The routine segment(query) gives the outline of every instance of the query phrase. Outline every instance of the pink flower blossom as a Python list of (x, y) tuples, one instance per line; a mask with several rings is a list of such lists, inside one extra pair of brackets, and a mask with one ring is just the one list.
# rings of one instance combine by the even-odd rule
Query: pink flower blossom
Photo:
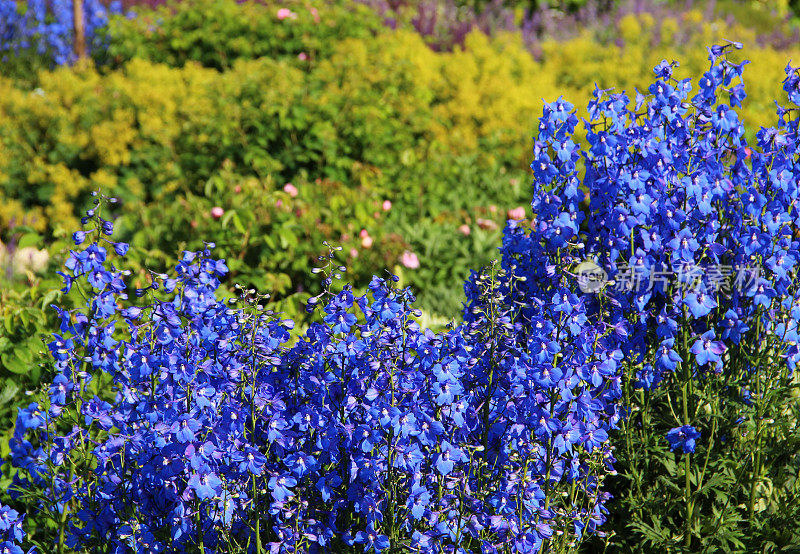
[(407, 250), (403, 252), (400, 258), (401, 264), (407, 268), (412, 269), (419, 268), (420, 264), (419, 260), (416, 254)]
[(489, 211), (493, 214), (497, 213), (498, 209), (496, 205), (490, 205), (489, 207)]
[(296, 19), (298, 15), (287, 8), (280, 8), (277, 13), (278, 20), (292, 19)]
[(391, 201), (387, 199), (383, 201), (382, 206), (383, 211), (388, 211), (391, 209), (392, 205)]
[(366, 249), (371, 247), (373, 243), (373, 238), (369, 236), (366, 236), (362, 238), (361, 243), (362, 247)]
[(476, 221), (478, 227), (484, 230), (496, 230), (498, 227), (494, 220), (479, 218)]
[(362, 239), (368, 237), (369, 235), (367, 230), (366, 229), (362, 229), (359, 234), (359, 235)]
[(297, 57), (301, 61), (305, 61), (308, 59), (308, 55), (304, 52), (300, 52)]
[(525, 207), (519, 206), (508, 210), (507, 214), (509, 219), (516, 220), (521, 220), (525, 219)]
[(283, 205), (283, 201), (280, 199), (279, 198), (276, 202), (276, 206), (277, 208), (281, 208)]
[(469, 236), (471, 234), (471, 230), (468, 224), (461, 224), (463, 225), (459, 226), (458, 231), (465, 236)]
[(216, 206), (212, 208), (210, 212), (211, 216), (215, 219), (220, 219), (224, 214), (224, 210), (222, 207)]
[(286, 183), (283, 188), (283, 190), (293, 198), (298, 196), (298, 189), (291, 183)]
[(315, 7), (311, 7), (309, 11), (312, 15), (315, 23), (319, 23), (320, 21), (320, 17), (318, 11)]
[(357, 258), (359, 255), (359, 253), (357, 249), (355, 248), (351, 248), (349, 253), (351, 258)]

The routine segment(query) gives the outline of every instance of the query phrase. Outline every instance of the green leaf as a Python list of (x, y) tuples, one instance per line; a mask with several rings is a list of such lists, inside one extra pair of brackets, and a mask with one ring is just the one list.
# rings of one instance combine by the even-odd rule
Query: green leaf
[(10, 372), (21, 375), (28, 372), (29, 366), (24, 362), (15, 354), (16, 348), (14, 353), (3, 353), (0, 357), (0, 362), (2, 362), (2, 366), (6, 368)]
[(236, 214), (236, 210), (231, 209), (231, 210), (226, 211), (224, 215), (221, 220), (222, 228), (227, 229), (231, 221), (234, 217)]
[(34, 349), (36, 346), (34, 340), (27, 340), (14, 348), (13, 352), (15, 356), (25, 363), (31, 363), (34, 358)]
[(6, 385), (0, 394), (0, 405), (5, 405), (11, 401), (20, 389), (18, 385), (11, 379), (6, 379)]
[(44, 310), (48, 309), (51, 304), (62, 294), (60, 290), (55, 289), (51, 290), (45, 294), (40, 303), (41, 308)]
[[(5, 459), (10, 453), (9, 443), (13, 435), (13, 429), (9, 429), (2, 437), (0, 440), (0, 456)], [(6, 479), (0, 480), (0, 485), (3, 489), (1, 490), (8, 490), (7, 487), (9, 487), (11, 483)]]
[(245, 234), (246, 232), (245, 228), (244, 227), (238, 214), (238, 213), (234, 212), (232, 219), (234, 226), (241, 234)]
[(10, 311), (5, 314), (4, 321), (4, 326), (7, 332), (11, 334), (15, 332), (15, 328), (13, 324), (13, 312)]
[(279, 232), (279, 236), (281, 243), (281, 247), (286, 250), (290, 246), (294, 247), (297, 246), (297, 238), (295, 234), (289, 229), (281, 228)]
[(18, 242), (17, 248), (25, 248), (31, 246), (38, 246), (41, 242), (42, 238), (40, 234), (34, 233), (27, 233), (20, 238)]

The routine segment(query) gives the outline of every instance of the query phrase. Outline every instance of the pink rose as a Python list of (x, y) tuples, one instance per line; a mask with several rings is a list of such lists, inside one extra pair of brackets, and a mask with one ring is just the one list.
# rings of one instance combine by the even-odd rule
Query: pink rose
[(305, 61), (308, 59), (308, 55), (304, 52), (302, 52), (298, 54), (298, 59), (301, 61)]
[(277, 16), (279, 20), (292, 19), (296, 19), (298, 15), (287, 8), (282, 8), (277, 11)]
[(220, 219), (224, 214), (224, 209), (218, 206), (216, 206), (211, 209), (211, 216), (215, 219)]
[(293, 198), (298, 196), (298, 189), (291, 183), (286, 183), (283, 188), (283, 190)]
[(466, 224), (461, 224), (463, 225), (459, 226), (458, 231), (465, 236), (469, 236), (471, 233), (471, 231), (470, 227)]
[(388, 211), (391, 209), (392, 205), (391, 201), (387, 199), (383, 201), (382, 206), (383, 211)]
[(519, 206), (508, 210), (507, 214), (509, 219), (516, 220), (521, 220), (525, 219), (525, 207)]
[(368, 232), (366, 229), (362, 229), (359, 234), (359, 235), (362, 239), (368, 237)]
[(419, 268), (420, 264), (419, 260), (416, 254), (407, 250), (403, 252), (400, 258), (401, 264), (407, 268), (412, 269)]

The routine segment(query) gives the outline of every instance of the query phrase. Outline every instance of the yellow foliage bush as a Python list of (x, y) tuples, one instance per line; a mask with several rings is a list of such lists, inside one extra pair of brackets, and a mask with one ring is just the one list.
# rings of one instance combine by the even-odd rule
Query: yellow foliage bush
[(53, 231), (58, 227), (75, 228), (77, 210), (91, 189), (101, 187), (133, 202), (168, 202), (183, 193), (200, 193), (226, 160), (233, 160), (243, 175), (284, 182), (299, 174), (348, 182), (366, 174), (400, 188), (403, 167), (453, 154), (478, 154), (485, 163), (520, 167), (526, 164), (543, 103), (563, 95), (583, 114), (594, 87), (644, 91), (653, 79), (652, 68), (663, 58), (681, 61), (675, 76), (696, 78), (709, 68), (706, 46), (728, 39), (745, 43), (741, 55), (752, 62), (745, 72), (748, 97), (741, 112), (751, 139), (760, 126), (775, 123), (774, 99), (782, 100), (783, 69), (789, 58), (800, 59), (800, 47), (786, 52), (758, 45), (754, 31), (719, 21), (704, 21), (700, 11), (688, 11), (678, 18), (655, 19), (649, 14), (626, 16), (619, 21), (615, 37), (602, 37), (590, 30), (568, 40), (544, 42), (537, 60), (526, 48), (519, 34), (507, 33), (490, 38), (476, 30), (467, 36), (464, 47), (452, 52), (433, 52), (419, 35), (406, 29), (336, 41), (327, 55), (305, 68), (273, 59), (239, 60), (223, 73), (191, 62), (177, 68), (135, 58), (116, 70), (100, 71), (89, 65), (41, 73), (37, 90), (27, 90), (9, 79), (0, 80), (0, 226), (24, 222), (41, 231)]
[(611, 88), (628, 91), (632, 98), (635, 88), (644, 92), (653, 79), (652, 68), (663, 59), (680, 61), (680, 65), (675, 72), (675, 77), (696, 79), (708, 70), (709, 64), (707, 47), (713, 44), (724, 44), (726, 39), (743, 43), (745, 48), (736, 55), (751, 62), (744, 72), (748, 97), (740, 111), (751, 140), (760, 126), (774, 124), (776, 120), (774, 100), (786, 101), (781, 86), (784, 75), (783, 69), (790, 59), (800, 59), (800, 49), (781, 51), (759, 45), (754, 31), (738, 24), (728, 25), (722, 21), (705, 21), (701, 12), (693, 10), (685, 13), (680, 19), (671, 18), (655, 21), (648, 13), (640, 16), (629, 15), (621, 19), (618, 30), (624, 40), (622, 46), (613, 43), (601, 43), (589, 30), (566, 42), (549, 41), (542, 45), (541, 70), (554, 76), (556, 85), (563, 95), (578, 106), (584, 106), (596, 83), (601, 88)]

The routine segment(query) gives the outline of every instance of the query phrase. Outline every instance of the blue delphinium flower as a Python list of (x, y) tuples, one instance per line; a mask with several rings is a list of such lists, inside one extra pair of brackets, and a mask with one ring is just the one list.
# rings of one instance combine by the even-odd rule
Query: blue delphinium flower
[(674, 450), (677, 448), (681, 448), (684, 453), (694, 453), (696, 445), (696, 440), (700, 438), (700, 432), (696, 430), (693, 426), (687, 425), (683, 426), (674, 428), (669, 431), (666, 436), (670, 446), (670, 450)]
[(709, 330), (694, 342), (691, 351), (695, 356), (695, 359), (698, 365), (705, 365), (711, 362), (717, 364), (721, 363), (720, 355), (726, 350), (725, 345), (720, 341), (715, 340), (715, 331)]
[(676, 368), (678, 363), (683, 361), (679, 354), (674, 350), (674, 338), (669, 338), (661, 342), (661, 344), (656, 362), (656, 366), (660, 369), (670, 371), (674, 371)]

